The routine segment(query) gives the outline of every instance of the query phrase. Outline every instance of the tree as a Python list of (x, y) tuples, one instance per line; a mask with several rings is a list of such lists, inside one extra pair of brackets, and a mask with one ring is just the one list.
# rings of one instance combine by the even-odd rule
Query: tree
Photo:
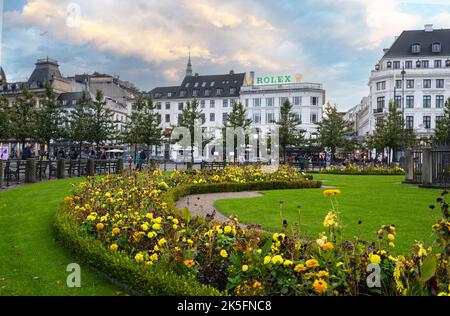
[(0, 141), (2, 140), (6, 141), (7, 140), (11, 137), (11, 112), (10, 114), (11, 109), (10, 109), (8, 101), (3, 95), (0, 95)]
[(300, 118), (296, 117), (292, 110), (293, 106), (288, 99), (281, 105), (280, 114), (280, 118), (278, 122), (275, 122), (279, 129), (279, 144), (282, 151), (283, 158), (286, 163), (287, 149), (290, 146), (300, 146), (304, 143), (305, 139), (305, 130), (299, 129), (298, 127), (301, 123)]
[(91, 114), (89, 122), (89, 141), (96, 144), (97, 149), (105, 142), (114, 138), (116, 134), (114, 115), (113, 111), (107, 108), (103, 93), (99, 90), (97, 90), (96, 97), (94, 101), (90, 103), (90, 110)]
[(152, 146), (161, 146), (164, 137), (163, 132), (161, 125), (161, 115), (157, 112), (157, 108), (153, 101), (151, 97), (148, 98), (138, 98), (136, 104), (136, 105), (140, 112), (138, 115), (138, 121), (136, 134), (141, 142), (147, 146), (149, 153), (149, 157), (151, 154), (151, 150)]
[(398, 111), (395, 103), (390, 101), (389, 107), (389, 111), (386, 117), (386, 130), (385, 134), (386, 140), (386, 146), (388, 150), (388, 161), (391, 162), (392, 160), (392, 153), (396, 154), (395, 153), (400, 150), (403, 144), (406, 139), (406, 135), (403, 130), (403, 120), (401, 112)]
[(92, 106), (91, 105), (92, 101), (84, 90), (80, 99), (76, 105), (73, 111), (70, 113), (68, 121), (69, 123), (69, 130), (68, 137), (71, 141), (79, 143), (79, 151), (81, 154), (83, 142), (91, 140), (90, 132), (91, 120), (91, 115), (90, 110)]
[(22, 89), (22, 93), (23, 95), (17, 98), (10, 110), (11, 126), (11, 137), (21, 143), (24, 148), (26, 142), (31, 140), (35, 140), (36, 124), (35, 125), (36, 113), (36, 101), (32, 94), (29, 92), (28, 88), (24, 85)]
[(194, 100), (187, 103), (186, 107), (184, 107), (180, 117), (178, 126), (183, 127), (188, 129), (190, 133), (190, 138), (189, 143), (190, 141), (191, 155), (191, 160), (192, 166), (194, 163), (194, 154), (195, 138), (195, 134), (199, 127), (199, 122), (203, 117), (202, 112), (199, 108), (199, 104), (197, 100)]
[(434, 145), (450, 145), (450, 97), (446, 102), (444, 110), (444, 114), (436, 123), (436, 128), (434, 134), (432, 138), (432, 141)]
[(322, 121), (322, 122), (318, 124), (318, 128), (317, 132), (319, 141), (322, 147), (329, 147), (332, 153), (332, 158), (334, 158), (338, 148), (346, 146), (347, 139), (346, 138), (355, 134), (352, 127), (352, 124), (345, 121), (343, 116), (338, 113), (336, 105), (332, 106), (328, 103), (325, 109), (325, 116)]
[(382, 117), (377, 119), (375, 129), (372, 135), (369, 135), (368, 142), (368, 147), (371, 149), (375, 149), (377, 153), (382, 153), (383, 159), (384, 157), (384, 150), (386, 147), (386, 121), (384, 117)]
[[(234, 102), (232, 110), (227, 119), (225, 123), (225, 129), (223, 134), (224, 142), (224, 149), (226, 145), (225, 137), (226, 139), (226, 128), (230, 128), (234, 130), (241, 128), (245, 131), (253, 124), (252, 120), (246, 118), (246, 110), (241, 102)], [(237, 163), (237, 148), (238, 136), (234, 135), (233, 145), (234, 151), (234, 162)], [(245, 145), (249, 144), (248, 136), (246, 133), (245, 138)]]
[(136, 161), (137, 150), (137, 146), (142, 143), (142, 138), (140, 132), (140, 128), (141, 116), (142, 107), (141, 109), (142, 103), (138, 99), (135, 103), (135, 107), (125, 125), (124, 131), (120, 134), (121, 141), (125, 144), (135, 145), (135, 154), (134, 158)]
[(47, 159), (49, 159), (50, 145), (51, 141), (61, 139), (66, 135), (64, 127), (65, 118), (64, 115), (64, 109), (60, 103), (58, 102), (51, 86), (46, 84), (45, 95), (41, 100), (42, 107), (36, 113), (36, 139), (47, 146)]

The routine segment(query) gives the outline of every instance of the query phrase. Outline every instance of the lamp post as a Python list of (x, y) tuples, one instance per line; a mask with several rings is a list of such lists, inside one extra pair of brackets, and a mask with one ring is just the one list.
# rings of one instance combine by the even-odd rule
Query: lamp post
[(405, 78), (406, 72), (403, 64), (403, 68), (401, 73), (402, 77), (402, 151), (404, 154), (405, 146)]

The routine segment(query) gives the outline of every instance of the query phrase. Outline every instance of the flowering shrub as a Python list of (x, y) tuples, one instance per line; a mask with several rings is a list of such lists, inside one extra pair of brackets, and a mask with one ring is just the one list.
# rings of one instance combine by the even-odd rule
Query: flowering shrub
[(401, 168), (397, 167), (389, 168), (385, 168), (382, 166), (366, 167), (362, 168), (354, 164), (349, 164), (346, 166), (339, 167), (337, 166), (328, 167), (320, 172), (322, 173), (329, 174), (336, 174), (359, 175), (405, 175), (405, 170)]
[[(73, 195), (65, 199), (65, 206), (58, 215), (72, 218), (71, 225), (77, 229), (71, 239), (80, 234), (100, 245), (99, 252), (106, 252), (113, 258), (106, 266), (117, 265), (124, 260), (133, 261), (132, 265), (141, 271), (151, 271), (156, 278), (159, 270), (182, 277), (192, 283), (194, 289), (203, 284), (230, 295), (372, 295), (448, 295), (449, 273), (448, 263), (450, 251), (449, 241), (450, 227), (446, 192), (437, 200), (444, 216), (432, 227), (437, 237), (436, 242), (428, 247), (417, 241), (411, 257), (395, 256), (391, 251), (395, 245), (396, 229), (391, 225), (382, 226), (378, 233), (379, 243), (367, 243), (357, 238), (353, 241), (342, 240), (342, 225), (337, 200), (340, 190), (328, 190), (324, 192), (325, 198), (329, 198), (332, 206), (323, 223), (324, 231), (316, 241), (302, 239), (294, 230), (290, 234), (284, 226), (283, 232), (270, 235), (253, 228), (241, 228), (235, 216), (226, 223), (219, 223), (191, 217), (187, 210), (179, 211), (172, 205), (173, 191), (187, 183), (197, 186), (202, 173), (197, 171), (193, 177), (185, 176), (190, 173), (178, 173), (165, 179), (158, 170), (151, 174), (140, 174), (89, 179), (75, 188)], [(259, 175), (256, 170), (246, 169), (241, 170), (227, 169), (231, 176), (222, 171), (205, 173), (204, 178), (208, 182), (218, 178), (224, 181), (259, 181), (259, 177), (266, 179), (277, 179), (285, 174)], [(366, 269), (369, 264), (379, 264), (381, 287), (371, 288), (366, 280), (371, 272)], [(70, 229), (64, 229), (64, 221), (58, 220), (57, 227), (63, 240)], [(138, 285), (142, 272), (133, 277), (123, 276), (126, 282)], [(113, 269), (116, 274), (124, 267), (129, 274), (133, 271), (127, 263)], [(192, 290), (191, 295), (205, 295), (204, 290)], [(158, 281), (158, 286), (165, 286), (164, 282)]]

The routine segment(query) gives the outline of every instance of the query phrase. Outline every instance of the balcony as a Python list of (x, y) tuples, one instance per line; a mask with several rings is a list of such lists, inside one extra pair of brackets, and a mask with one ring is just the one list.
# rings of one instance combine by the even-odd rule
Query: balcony
[(383, 114), (384, 112), (384, 108), (376, 108), (378, 109), (374, 109), (373, 112), (375, 114)]

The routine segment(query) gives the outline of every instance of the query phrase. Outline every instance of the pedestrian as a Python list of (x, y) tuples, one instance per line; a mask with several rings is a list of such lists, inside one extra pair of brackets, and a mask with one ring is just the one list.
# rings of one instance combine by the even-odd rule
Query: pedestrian
[(136, 156), (136, 169), (140, 171), (141, 171), (142, 165), (141, 155), (141, 151), (140, 150)]

